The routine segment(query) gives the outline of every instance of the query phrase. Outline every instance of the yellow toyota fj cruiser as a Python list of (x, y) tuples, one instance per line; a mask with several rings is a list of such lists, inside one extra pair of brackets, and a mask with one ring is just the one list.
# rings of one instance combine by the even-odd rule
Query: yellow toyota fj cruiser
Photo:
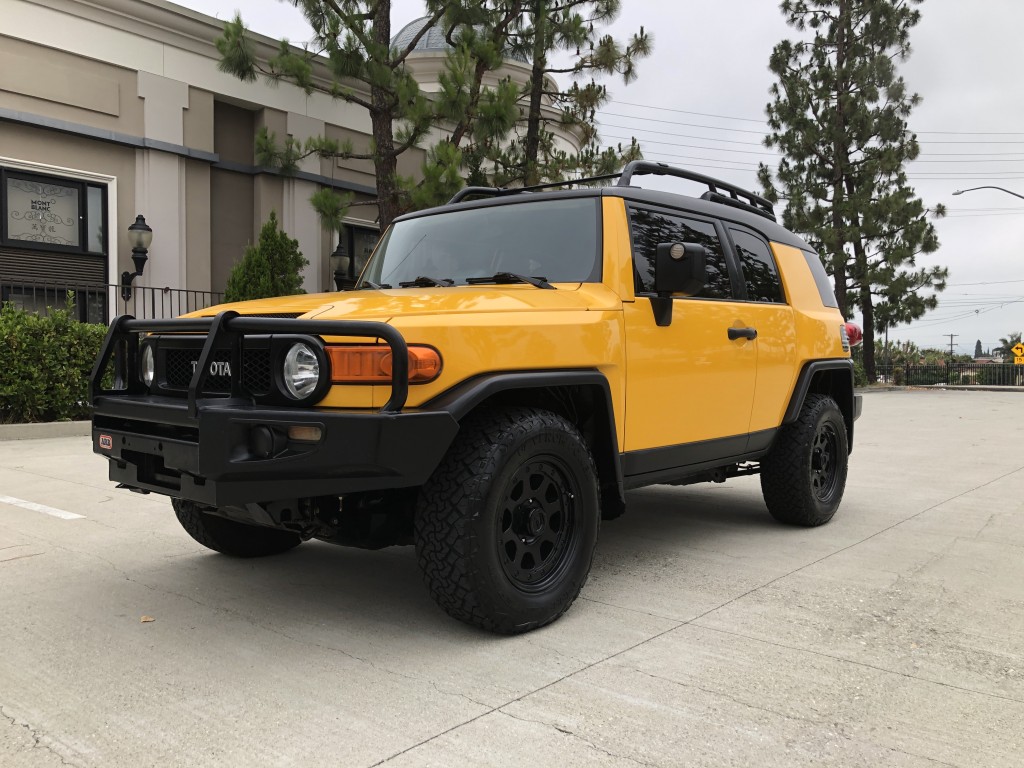
[[(627, 165), (616, 185), (572, 190), (466, 188), (445, 206), (402, 216), (385, 232), (353, 291), (270, 299), (221, 306), (174, 320), (139, 320), (123, 315), (112, 323), (92, 376), (93, 450), (109, 458), (110, 478), (133, 491), (167, 495), (185, 531), (210, 549), (244, 558), (281, 553), (310, 538), (370, 548), (414, 542), (427, 587), (445, 612), (502, 634), (521, 632), (550, 623), (570, 607), (588, 576), (601, 522), (624, 512), (627, 490), (650, 484), (685, 484), (759, 473), (768, 512), (783, 522), (814, 527), (830, 520), (841, 501), (860, 399), (854, 392), (848, 336), (821, 261), (802, 239), (777, 224), (768, 201), (729, 184), (681, 169), (643, 161)], [(632, 186), (635, 175), (675, 176), (708, 187), (700, 199)]]

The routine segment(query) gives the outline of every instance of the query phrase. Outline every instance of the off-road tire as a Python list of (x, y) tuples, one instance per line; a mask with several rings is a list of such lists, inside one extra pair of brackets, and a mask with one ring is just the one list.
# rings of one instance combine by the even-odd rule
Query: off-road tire
[(194, 540), (210, 549), (226, 555), (245, 558), (261, 557), (279, 554), (295, 547), (303, 541), (298, 534), (266, 527), (250, 525), (234, 521), (206, 512), (195, 503), (172, 497), (172, 506), (181, 525)]
[(497, 633), (516, 634), (543, 626), (560, 617), (576, 599), (589, 574), (600, 525), (600, 503), (596, 467), (584, 438), (569, 421), (549, 411), (527, 408), (485, 410), (468, 417), (444, 459), (420, 492), (415, 515), (416, 550), (422, 574), (433, 599), (452, 617)]
[(761, 484), (763, 496), (771, 515), (777, 520), (789, 524), (811, 527), (823, 525), (832, 519), (842, 499), (848, 472), (848, 441), (845, 423), (839, 407), (831, 397), (819, 394), (809, 394), (796, 421), (781, 428), (769, 453), (761, 462)]

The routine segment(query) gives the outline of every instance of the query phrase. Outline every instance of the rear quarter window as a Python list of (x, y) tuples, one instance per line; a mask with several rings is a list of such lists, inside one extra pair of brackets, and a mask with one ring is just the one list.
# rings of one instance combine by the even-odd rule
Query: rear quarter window
[(824, 306), (834, 308), (838, 308), (838, 302), (835, 296), (831, 282), (827, 273), (818, 255), (811, 251), (803, 250), (802, 252), (815, 281), (820, 296)]

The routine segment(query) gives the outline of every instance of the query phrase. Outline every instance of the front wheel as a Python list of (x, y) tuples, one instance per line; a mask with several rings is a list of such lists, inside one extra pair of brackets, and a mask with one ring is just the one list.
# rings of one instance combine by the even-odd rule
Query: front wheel
[(523, 632), (551, 623), (569, 608), (589, 575), (600, 522), (600, 507), (595, 465), (583, 436), (569, 421), (549, 411), (521, 408), (479, 412), (467, 419), (448, 454), (421, 491), (415, 515), (416, 545), (421, 570), (433, 599), (452, 617), (505, 635)]
[(288, 531), (246, 524), (230, 520), (205, 511), (196, 503), (172, 497), (172, 506), (181, 525), (194, 540), (212, 550), (231, 556), (249, 558), (280, 554), (297, 546), (303, 541), (299, 535)]
[(848, 441), (845, 423), (839, 407), (831, 397), (819, 394), (808, 394), (797, 421), (782, 427), (770, 451), (761, 463), (761, 483), (763, 495), (770, 514), (779, 521), (801, 526), (818, 526), (828, 522), (836, 513), (844, 492), (848, 469)]

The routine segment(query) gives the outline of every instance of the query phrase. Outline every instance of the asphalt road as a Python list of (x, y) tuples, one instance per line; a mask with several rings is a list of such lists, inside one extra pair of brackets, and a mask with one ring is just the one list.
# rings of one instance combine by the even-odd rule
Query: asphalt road
[(311, 542), (282, 557), (242, 562), (207, 552), (181, 531), (166, 500), (115, 490), (85, 437), (0, 442), (0, 760), (5, 768), (60, 766), (715, 766), (1024, 766), (1024, 397), (1013, 392), (868, 392), (857, 433), (846, 499), (834, 522), (814, 531), (780, 526), (764, 510), (757, 478), (680, 488), (656, 487), (630, 493), (627, 516), (604, 525), (590, 581), (570, 613), (548, 628), (515, 638), (494, 637), (453, 621), (434, 606), (421, 584), (411, 548), (366, 552)]

